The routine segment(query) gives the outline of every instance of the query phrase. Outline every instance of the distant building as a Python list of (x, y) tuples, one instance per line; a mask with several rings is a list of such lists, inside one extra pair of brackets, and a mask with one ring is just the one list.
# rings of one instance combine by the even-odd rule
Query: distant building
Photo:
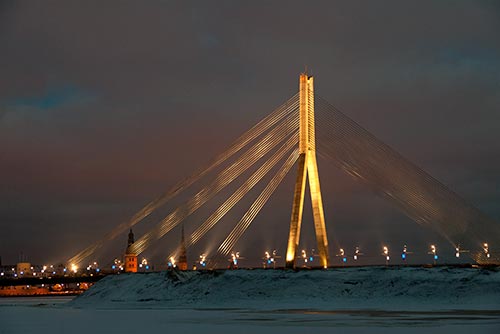
[(18, 276), (31, 275), (32, 271), (32, 268), (31, 263), (27, 262), (18, 262), (16, 266), (16, 273)]
[(134, 235), (131, 228), (130, 231), (128, 235), (128, 243), (125, 254), (124, 259), (125, 265), (125, 269), (124, 267), (125, 272), (137, 272), (138, 266), (138, 258), (137, 254), (133, 251), (133, 247), (131, 246), (135, 243), (134, 237)]

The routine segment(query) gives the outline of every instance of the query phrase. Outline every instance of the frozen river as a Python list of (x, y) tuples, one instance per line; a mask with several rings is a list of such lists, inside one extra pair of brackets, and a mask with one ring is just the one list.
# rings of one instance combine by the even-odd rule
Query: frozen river
[[(214, 274), (176, 274), (157, 273), (145, 275), (121, 275), (107, 278), (83, 295), (74, 300), (70, 297), (12, 298), (0, 299), (0, 333), (164, 333), (176, 331), (180, 333), (349, 333), (456, 333), (500, 333), (499, 272), (455, 269), (450, 272), (445, 270), (405, 269), (401, 270), (369, 269), (366, 273), (361, 269), (349, 269), (341, 271), (289, 273), (285, 272), (241, 271)], [(371, 278), (379, 289), (374, 292)], [(436, 282), (428, 285), (429, 276)], [(293, 289), (293, 284), (302, 284)]]
[(475, 310), (449, 311), (417, 311), (407, 312), (375, 310), (336, 310), (332, 311), (292, 310), (263, 311), (244, 309), (152, 309), (146, 308), (134, 309), (81, 309), (64, 306), (64, 299), (53, 300), (48, 298), (38, 300), (33, 298), (27, 300), (18, 298), (8, 301), (0, 300), (0, 333), (10, 334), (43, 333), (170, 333), (174, 330), (183, 333), (310, 333), (313, 329), (315, 333), (402, 333), (420, 333), (424, 330), (428, 333), (498, 333), (500, 328), (500, 311), (481, 311)]

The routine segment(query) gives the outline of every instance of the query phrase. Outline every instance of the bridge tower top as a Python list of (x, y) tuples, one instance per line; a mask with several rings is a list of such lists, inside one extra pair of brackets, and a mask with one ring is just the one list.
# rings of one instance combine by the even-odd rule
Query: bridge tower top
[(315, 133), (314, 110), (314, 78), (306, 73), (301, 73), (299, 81), (299, 108), (300, 118), (299, 149), (299, 153), (305, 153), (309, 150), (315, 150)]

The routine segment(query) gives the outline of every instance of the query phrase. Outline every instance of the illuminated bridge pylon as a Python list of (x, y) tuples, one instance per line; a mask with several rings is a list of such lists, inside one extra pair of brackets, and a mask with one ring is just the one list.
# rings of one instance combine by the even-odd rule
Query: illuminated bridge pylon
[(295, 186), (286, 258), (286, 268), (294, 268), (296, 255), (300, 239), (300, 234), (307, 180), (309, 181), (309, 185), (315, 230), (321, 267), (327, 268), (329, 263), (328, 243), (325, 222), (316, 156), (315, 135), (314, 102), (314, 84), (313, 77), (304, 73), (300, 75), (299, 86), (299, 152), (297, 176)]

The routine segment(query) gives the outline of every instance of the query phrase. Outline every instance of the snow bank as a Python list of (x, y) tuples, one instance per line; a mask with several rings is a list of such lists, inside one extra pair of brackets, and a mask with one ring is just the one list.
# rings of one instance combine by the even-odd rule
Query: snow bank
[(381, 308), (390, 310), (431, 308), (436, 309), (500, 309), (500, 271), (496, 269), (453, 268), (443, 267), (432, 268), (390, 267), (362, 267), (322, 270), (302, 270), (297, 272), (280, 270), (256, 270), (164, 272), (141, 274), (124, 274), (106, 277), (70, 303), (72, 307), (95, 308), (135, 308), (139, 307), (150, 308), (253, 308), (274, 310), (285, 309), (318, 309)]

